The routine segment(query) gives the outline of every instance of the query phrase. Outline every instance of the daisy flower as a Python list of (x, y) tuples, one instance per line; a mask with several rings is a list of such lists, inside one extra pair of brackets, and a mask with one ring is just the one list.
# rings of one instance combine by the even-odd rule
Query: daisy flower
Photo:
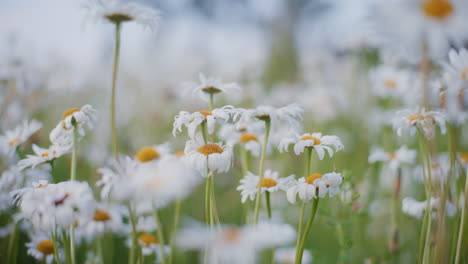
[(68, 146), (55, 145), (55, 144), (51, 145), (48, 149), (42, 148), (34, 144), (32, 148), (35, 155), (26, 155), (26, 158), (19, 161), (17, 166), (22, 170), (26, 168), (30, 167), (34, 168), (39, 165), (48, 162), (50, 162), (63, 155), (71, 152), (71, 148)]
[(139, 163), (133, 159), (127, 156), (123, 157), (119, 157), (118, 161), (112, 159), (109, 163), (109, 166), (98, 169), (98, 173), (101, 174), (101, 179), (95, 183), (97, 186), (101, 187), (101, 199), (114, 199), (118, 201), (126, 201), (130, 199), (134, 193), (134, 189), (131, 183), (132, 179), (136, 174), (135, 173)]
[(198, 135), (194, 139), (187, 141), (184, 151), (190, 165), (200, 173), (204, 177), (208, 177), (208, 170), (211, 170), (213, 172), (227, 172), (231, 168), (233, 159), (232, 147), (228, 145), (224, 146), (220, 144), (216, 143), (209, 143), (205, 144), (201, 134), (196, 134)]
[(194, 94), (198, 95), (203, 99), (207, 101), (210, 100), (210, 96), (215, 95), (213, 94), (223, 93), (230, 96), (239, 94), (242, 90), (240, 86), (236, 83), (223, 83), (220, 78), (212, 78), (206, 77), (203, 73), (199, 73), (199, 83), (186, 83), (184, 86)]
[(299, 129), (301, 126), (299, 121), (302, 120), (303, 107), (298, 104), (294, 103), (283, 107), (277, 108), (267, 105), (262, 105), (252, 109), (248, 109), (243, 112), (241, 117), (238, 123), (239, 126), (243, 126), (255, 120), (270, 121), (272, 127), (278, 127), (280, 121), (284, 121), (288, 123), (294, 129)]
[(376, 148), (372, 150), (369, 156), (368, 161), (370, 163), (380, 162), (384, 162), (388, 164), (389, 168), (394, 171), (401, 167), (402, 164), (414, 164), (416, 160), (416, 151), (408, 149), (406, 146), (403, 146), (394, 152), (386, 152), (380, 148)]
[(176, 134), (182, 132), (183, 126), (187, 127), (190, 138), (194, 138), (197, 128), (203, 124), (206, 125), (208, 135), (209, 134), (213, 134), (217, 122), (227, 122), (231, 120), (234, 121), (238, 118), (242, 111), (241, 109), (237, 109), (232, 106), (228, 105), (221, 108), (215, 109), (211, 111), (207, 110), (202, 110), (191, 113), (185, 111), (181, 111), (175, 118), (173, 125), (173, 135), (176, 136)]
[[(295, 263), (296, 249), (294, 248), (279, 248), (275, 250), (275, 259), (276, 263), (282, 264), (286, 264)], [(310, 264), (312, 261), (312, 257), (311, 253), (307, 250), (304, 250), (301, 264)]]
[(410, 81), (412, 76), (409, 72), (396, 68), (392, 66), (385, 65), (381, 65), (371, 70), (369, 74), (369, 79), (370, 79), (374, 94), (379, 97), (398, 97), (403, 96), (408, 93), (412, 86)]
[(281, 152), (288, 151), (289, 144), (294, 144), (294, 151), (296, 155), (300, 155), (307, 148), (311, 148), (315, 149), (317, 153), (320, 160), (324, 158), (326, 150), (331, 158), (334, 153), (345, 148), (337, 136), (330, 136), (328, 135), (322, 136), (322, 133), (314, 133), (310, 134), (308, 133), (301, 135), (296, 134), (298, 133), (293, 133), (291, 136), (283, 138), (280, 142), (278, 147)]
[(449, 84), (456, 86), (460, 88), (468, 88), (468, 51), (464, 48), (457, 51), (453, 49), (449, 51), (449, 63), (443, 63), (444, 71), (445, 69), (444, 76), (445, 80), (447, 80)]
[(125, 225), (123, 220), (127, 215), (127, 209), (123, 206), (106, 202), (101, 202), (96, 204), (94, 214), (91, 219), (85, 219), (84, 224), (80, 225), (76, 231), (80, 234), (88, 240), (86, 241), (91, 241), (97, 236), (99, 236), (107, 232), (118, 233), (123, 233), (125, 230)]
[(258, 157), (260, 156), (261, 148), (263, 140), (261, 134), (261, 129), (258, 129), (258, 125), (262, 125), (259, 123), (253, 123), (252, 126), (248, 126), (245, 128), (239, 128), (235, 125), (231, 124), (224, 124), (218, 134), (219, 138), (220, 138), (229, 144), (233, 146), (237, 144), (241, 146), (246, 150), (250, 152), (253, 156)]
[(82, 137), (85, 136), (85, 131), (86, 129), (90, 130), (93, 129), (94, 123), (97, 119), (97, 111), (90, 105), (86, 105), (81, 108), (71, 108), (65, 111), (62, 116), (61, 121), (57, 125), (51, 132), (49, 136), (51, 143), (64, 146), (72, 146), (74, 139), (74, 130), (76, 127), (78, 135)]
[(435, 134), (435, 125), (438, 125), (440, 128), (442, 133), (445, 134), (446, 130), (444, 115), (440, 112), (434, 111), (425, 111), (424, 109), (418, 110), (419, 109), (413, 110), (406, 109), (397, 112), (396, 117), (392, 120), (394, 129), (397, 131), (398, 136), (402, 135), (403, 130), (409, 130), (411, 135), (416, 134), (417, 128), (422, 129), (425, 137), (429, 139), (433, 138)]
[(240, 263), (251, 264), (256, 263), (256, 257), (257, 253), (264, 249), (284, 245), (294, 240), (295, 236), (295, 231), (291, 226), (284, 224), (269, 222), (261, 222), (256, 225), (248, 225), (241, 227), (227, 226), (214, 230), (202, 227), (194, 227), (185, 229), (180, 231), (177, 238), (177, 242), (182, 248), (191, 249), (208, 250), (208, 263), (218, 263), (233, 264)]
[(139, 150), (138, 151), (135, 156), (135, 160), (136, 160), (141, 163), (144, 163), (152, 161), (157, 160), (162, 157), (168, 155), (172, 153), (172, 149), (169, 142), (163, 144), (152, 146), (148, 146), (144, 147)]
[(100, 19), (104, 19), (112, 23), (117, 24), (133, 21), (141, 25), (149, 27), (152, 29), (156, 29), (159, 23), (160, 17), (160, 13), (158, 10), (148, 7), (139, 4), (134, 2), (126, 2), (118, 0), (91, 0), (86, 7), (89, 11), (89, 16), (91, 19), (96, 21)]
[[(35, 234), (31, 236), (31, 241), (27, 243), (26, 242), (27, 252), (30, 256), (33, 256), (36, 260), (40, 261), (44, 261), (48, 264), (52, 263), (54, 260), (54, 244), (51, 238), (45, 235), (41, 234)], [(58, 251), (61, 253), (61, 250)]]
[[(147, 256), (150, 255), (156, 254), (157, 259), (155, 263), (159, 263), (159, 258), (162, 254), (161, 253), (161, 247), (159, 239), (156, 236), (149, 233), (142, 233), (138, 235), (138, 243), (140, 246), (142, 250), (143, 255)], [(170, 247), (166, 245), (164, 247), (164, 252), (166, 256), (169, 255), (170, 251)], [(127, 246), (131, 247), (131, 237), (127, 242)]]
[[(421, 219), (425, 212), (426, 208), (426, 201), (422, 201), (420, 202), (411, 197), (405, 197), (402, 201), (402, 211), (406, 214), (415, 218)], [(435, 198), (431, 197), (430, 199), (431, 217), (434, 218), (437, 216), (437, 211), (439, 207), (439, 198)], [(446, 200), (446, 205), (445, 209), (448, 217), (453, 217), (456, 213), (456, 208), (453, 204)]]
[(22, 124), (16, 127), (12, 130), (7, 131), (4, 135), (0, 136), (0, 147), (2, 152), (9, 155), (13, 154), (17, 147), (28, 139), (42, 127), (41, 123), (35, 120), (29, 121), (25, 120)]
[[(279, 173), (271, 170), (266, 170), (264, 177), (261, 183), (261, 193), (268, 192), (276, 192), (280, 190), (286, 190), (289, 182), (293, 180), (295, 176), (291, 175), (283, 178), (279, 178)], [(240, 181), (241, 185), (236, 188), (241, 192), (242, 199), (241, 200), (243, 204), (249, 197), (253, 201), (256, 195), (260, 177), (250, 172)]]
[(296, 201), (296, 196), (299, 195), (299, 197), (302, 201), (307, 202), (314, 198), (324, 198), (328, 194), (329, 198), (335, 195), (340, 191), (340, 186), (343, 180), (340, 173), (332, 172), (323, 175), (319, 173), (315, 173), (306, 178), (303, 177), (290, 183), (286, 192), (287, 196), (287, 200), (294, 205)]

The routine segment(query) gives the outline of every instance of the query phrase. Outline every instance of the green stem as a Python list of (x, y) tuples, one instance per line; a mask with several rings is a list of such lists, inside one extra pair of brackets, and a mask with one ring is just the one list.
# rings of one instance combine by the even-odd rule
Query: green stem
[(209, 109), (211, 112), (214, 108), (214, 94), (212, 93), (210, 93), (209, 108)]
[(214, 174), (212, 171), (211, 179), (211, 183), (210, 181), (211, 186), (210, 191), (211, 189), (210, 197), (210, 201), (212, 216), (213, 217), (212, 222), (217, 224), (219, 228), (220, 223), (216, 203), (214, 189)]
[(241, 165), (242, 169), (242, 178), (247, 175), (248, 171), (249, 171), (248, 154), (247, 150), (242, 146), (240, 146)]
[(55, 229), (52, 233), (52, 238), (54, 250), (54, 255), (56, 264), (61, 264), (60, 255), (59, 256), (58, 245), (56, 233), (56, 231)]
[[(263, 181), (264, 173), (264, 165), (268, 140), (271, 126), (271, 120), (266, 118), (265, 123), (265, 133), (264, 140), (261, 153), (259, 169), (259, 181), (260, 183)], [(260, 206), (261, 192), (261, 185), (262, 184), (258, 184), (255, 203), (254, 216), (254, 224), (258, 224), (258, 219)]]
[(296, 248), (296, 254), (299, 249), (302, 236), (302, 232), (304, 216), (306, 203), (302, 201), (301, 210), (299, 222), (297, 235)]
[(64, 250), (65, 256), (65, 261), (66, 263), (70, 263), (71, 262), (70, 251), (70, 241), (68, 240), (68, 236), (66, 232), (66, 230), (62, 230), (62, 242)]
[(168, 261), (169, 264), (172, 264), (174, 258), (175, 252), (175, 237), (178, 229), (179, 219), (181, 209), (181, 205), (182, 203), (181, 199), (177, 199), (175, 205), (174, 222), (173, 229), (171, 234), (170, 243), (170, 253)]
[(103, 235), (97, 238), (97, 243), (99, 259), (101, 264), (105, 264), (104, 258), (103, 243)]
[(211, 178), (209, 174), (208, 175), (207, 179), (206, 177), (205, 203), (205, 220), (207, 225), (211, 227), (212, 227), (211, 216), (211, 182), (210, 184)]
[(76, 263), (75, 250), (75, 243), (74, 228), (74, 224), (72, 224), (69, 229), (70, 235), (70, 254), (71, 264), (75, 264)]
[(459, 226), (459, 230), (458, 237), (456, 254), (455, 259), (455, 264), (461, 263), (460, 262), (461, 254), (461, 250), (463, 239), (463, 234), (465, 222), (467, 204), (468, 190), (468, 172), (467, 175), (465, 179), (464, 198), (462, 210), (462, 213)]
[(203, 121), (201, 124), (201, 130), (205, 145), (206, 144), (208, 143), (208, 139), (207, 126), (206, 121)]
[(153, 203), (153, 212), (154, 216), (157, 226), (157, 231), (159, 242), (160, 247), (161, 251), (161, 263), (164, 264), (166, 263), (164, 248), (165, 242), (164, 238), (162, 222), (161, 223), (157, 208)]
[(428, 211), (426, 210), (423, 217), (423, 220), (421, 228), (419, 243), (418, 254), (418, 263), (422, 263), (423, 257), (424, 246), (425, 236), (425, 231), (427, 227), (427, 219)]
[(14, 249), (16, 246), (16, 239), (18, 231), (18, 223), (16, 222), (15, 221), (12, 233), (10, 234), (8, 246), (7, 261), (7, 263), (17, 263), (13, 260), (15, 260), (16, 256), (13, 256), (15, 250)]
[(316, 214), (317, 209), (319, 200), (319, 198), (318, 197), (313, 200), (311, 211), (306, 227), (305, 231), (303, 235), (299, 246), (299, 250), (297, 249), (296, 248), (296, 253), (295, 264), (301, 264), (302, 262), (303, 252), (305, 247), (305, 243), (309, 233)]
[(270, 192), (268, 191), (265, 192), (266, 200), (266, 204), (268, 216), (269, 219), (273, 218), (272, 217), (271, 209), (270, 196)]
[(129, 216), (132, 230), (132, 245), (130, 249), (129, 257), (129, 261), (127, 261), (131, 264), (134, 264), (135, 262), (135, 251), (137, 250), (138, 246), (137, 234), (136, 225), (136, 218), (130, 202), (127, 203), (127, 208), (129, 212)]
[(306, 178), (311, 175), (311, 162), (312, 152), (313, 148), (309, 147), (307, 147), (306, 150), (306, 163), (305, 178)]
[(110, 109), (111, 117), (111, 131), (112, 151), (115, 159), (117, 160), (118, 158), (117, 134), (116, 123), (116, 86), (118, 67), (120, 51), (120, 42), (121, 22), (116, 22), (115, 24), (116, 28), (115, 33), (115, 45), (114, 54), (113, 71), (112, 76), (111, 99), (111, 105)]
[(72, 181), (76, 180), (77, 162), (77, 154), (78, 136), (77, 128), (74, 124), (73, 137), (73, 141), (72, 156), (70, 172), (70, 178)]

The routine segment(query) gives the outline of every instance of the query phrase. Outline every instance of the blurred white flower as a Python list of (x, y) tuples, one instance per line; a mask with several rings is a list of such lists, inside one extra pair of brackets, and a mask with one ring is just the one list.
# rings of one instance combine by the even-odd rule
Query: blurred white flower
[(259, 125), (259, 123), (255, 123), (251, 126), (247, 126), (249, 127), (239, 129), (236, 125), (230, 124), (224, 124), (218, 134), (219, 138), (220, 138), (229, 144), (233, 146), (237, 144), (241, 146), (247, 151), (249, 151), (252, 155), (256, 157), (260, 156), (261, 149), (262, 145), (261, 141), (262, 139), (261, 132), (260, 134), (261, 129), (256, 129), (255, 124)]
[(413, 87), (411, 83), (412, 74), (407, 71), (391, 66), (385, 64), (375, 68), (370, 71), (369, 76), (373, 90), (373, 93), (378, 97), (394, 97), (398, 98), (406, 96)]
[(74, 129), (77, 129), (77, 134), (81, 137), (85, 136), (85, 129), (92, 130), (97, 117), (97, 111), (90, 105), (85, 105), (81, 108), (70, 108), (64, 112), (61, 121), (57, 125), (50, 133), (49, 137), (51, 142), (56, 145), (67, 146), (73, 146), (74, 136)]
[[(264, 177), (261, 183), (261, 193), (268, 192), (272, 193), (281, 190), (285, 191), (289, 183), (289, 182), (293, 180), (295, 176), (293, 175), (286, 177), (279, 178), (279, 173), (271, 170), (266, 170)], [(241, 183), (237, 188), (241, 193), (242, 198), (241, 201), (243, 203), (249, 198), (253, 201), (257, 192), (260, 177), (250, 172), (248, 172), (240, 182)]]
[[(43, 234), (31, 234), (31, 241), (26, 244), (27, 249), (27, 253), (32, 256), (38, 261), (45, 261), (45, 263), (49, 264), (54, 261), (54, 251), (55, 247), (53, 242), (50, 237)], [(59, 249), (60, 256), (61, 254), (61, 249)]]
[(394, 152), (386, 152), (380, 148), (374, 148), (371, 152), (368, 159), (369, 163), (381, 162), (385, 162), (391, 170), (395, 171), (403, 165), (401, 164), (414, 164), (416, 160), (416, 156), (417, 154), (415, 150), (410, 150), (404, 145)]
[(285, 245), (294, 240), (296, 233), (292, 227), (286, 224), (275, 223), (271, 222), (261, 222), (257, 225), (248, 225), (241, 227), (226, 226), (219, 229), (211, 230), (201, 227), (186, 229), (181, 230), (177, 237), (177, 242), (181, 248), (190, 249), (208, 250), (208, 263), (214, 264), (216, 263), (235, 264), (239, 263), (248, 264), (256, 263), (256, 256), (259, 251), (263, 249)]
[(35, 120), (30, 121), (24, 120), (22, 124), (16, 127), (12, 130), (6, 131), (4, 135), (0, 136), (0, 151), (6, 154), (11, 156), (15, 151), (18, 146), (23, 143), (28, 139), (42, 127), (41, 123)]
[[(425, 212), (426, 208), (426, 201), (422, 201), (420, 202), (411, 197), (405, 197), (402, 201), (402, 211), (406, 214), (410, 216), (414, 217), (418, 219), (421, 219)], [(430, 202), (431, 218), (435, 218), (437, 214), (437, 210), (439, 209), (439, 198), (435, 198), (431, 197)], [(447, 217), (454, 217), (456, 213), (456, 207), (450, 202), (446, 200), (446, 205), (445, 209)]]
[(297, 180), (291, 182), (288, 187), (286, 192), (288, 201), (293, 204), (297, 203), (296, 202), (296, 196), (299, 195), (299, 198), (304, 202), (309, 202), (313, 198), (324, 198), (328, 194), (329, 198), (335, 195), (340, 191), (340, 186), (343, 180), (343, 178), (340, 173), (331, 172), (323, 175), (319, 173), (312, 173), (309, 177), (305, 178), (303, 177)]
[[(275, 250), (275, 259), (276, 263), (283, 264), (288, 264), (295, 263), (296, 249), (294, 248), (279, 248)], [(301, 264), (308, 264), (312, 263), (312, 256), (310, 252), (306, 249), (303, 252), (302, 260)]]
[(460, 152), (462, 153), (458, 153), (457, 158), (458, 156), (458, 160), (465, 170), (468, 171), (468, 152)]
[(78, 235), (76, 236), (81, 236), (87, 239), (88, 242), (93, 240), (97, 236), (99, 236), (107, 232), (121, 234), (125, 231), (125, 225), (123, 219), (127, 215), (127, 210), (124, 206), (107, 202), (98, 202), (96, 206), (94, 214), (91, 219), (86, 219), (78, 222), (85, 222), (75, 230)]
[(124, 22), (133, 21), (144, 26), (150, 27), (151, 29), (156, 30), (160, 20), (160, 13), (158, 10), (144, 6), (135, 2), (129, 2), (118, 0), (89, 0), (85, 8), (87, 8), (89, 12), (88, 17), (95, 21), (103, 19), (115, 24)]
[(393, 126), (396, 131), (398, 136), (402, 135), (403, 130), (409, 130), (411, 135), (415, 135), (418, 128), (422, 129), (425, 137), (429, 139), (433, 138), (435, 135), (435, 125), (438, 125), (440, 128), (442, 133), (445, 134), (446, 130), (444, 115), (440, 112), (434, 111), (425, 111), (424, 109), (420, 109), (416, 108), (415, 110), (406, 109), (402, 110), (396, 112), (396, 117), (392, 118)]
[(292, 135), (288, 137), (283, 138), (279, 144), (278, 148), (281, 152), (288, 151), (289, 144), (294, 144), (294, 151), (296, 155), (300, 155), (305, 149), (311, 147), (316, 150), (317, 153), (320, 160), (324, 158), (326, 150), (331, 158), (334, 153), (345, 148), (337, 136), (330, 136), (328, 135), (322, 136), (322, 133), (307, 133), (300, 135), (296, 133), (292, 133)]
[[(137, 240), (138, 238), (138, 243), (140, 246), (142, 250), (143, 255), (147, 256), (149, 255), (156, 254), (156, 259), (155, 263), (160, 263), (161, 249), (160, 242), (158, 238), (154, 235), (150, 233), (142, 232), (144, 233), (139, 234)], [(170, 252), (170, 247), (165, 245), (164, 247), (164, 251), (166, 255), (167, 256)], [(132, 242), (130, 237), (126, 243), (128, 247), (132, 247)]]
[(106, 199), (110, 198), (119, 201), (125, 201), (129, 200), (134, 192), (133, 184), (132, 186), (131, 181), (134, 176), (138, 165), (138, 162), (131, 158), (127, 156), (123, 156), (118, 159), (118, 161), (114, 160), (111, 160), (109, 165), (110, 166), (98, 169), (99, 174), (101, 174), (101, 179), (95, 183), (96, 185), (102, 188), (101, 191), (101, 198)]
[(186, 142), (185, 151), (184, 151), (187, 158), (192, 167), (198, 171), (203, 177), (208, 177), (208, 170), (211, 170), (213, 172), (227, 172), (231, 168), (233, 159), (232, 147), (228, 145), (224, 146), (220, 144), (214, 143), (209, 143), (205, 144), (203, 139), (200, 133), (198, 133), (195, 138), (190, 140)]
[(39, 147), (34, 144), (32, 148), (35, 155), (26, 155), (26, 157), (18, 162), (18, 167), (22, 170), (26, 168), (30, 167), (34, 168), (39, 165), (48, 162), (50, 162), (63, 155), (71, 152), (70, 146), (61, 146), (53, 144), (47, 149)]
[(169, 142), (161, 144), (152, 146), (147, 146), (140, 149), (138, 151), (135, 156), (135, 160), (139, 161), (140, 163), (144, 163), (157, 160), (160, 158), (171, 154), (172, 150), (172, 148)]
[(277, 108), (267, 105), (262, 105), (252, 109), (247, 109), (243, 112), (241, 117), (238, 123), (238, 126), (243, 127), (244, 125), (256, 120), (269, 121), (271, 122), (272, 129), (274, 130), (280, 125), (279, 121), (284, 121), (288, 123), (291, 127), (290, 129), (298, 130), (301, 126), (299, 121), (303, 119), (302, 118), (303, 108), (298, 104), (294, 103), (283, 107)]
[(221, 79), (217, 78), (211, 78), (207, 77), (202, 73), (200, 73), (199, 76), (200, 83), (185, 83), (184, 85), (188, 91), (192, 92), (191, 93), (199, 95), (203, 100), (209, 101), (211, 95), (216, 95), (214, 94), (222, 93), (228, 96), (236, 96), (240, 94), (242, 90), (240, 86), (236, 83), (223, 83)]
[(215, 130), (216, 122), (221, 122), (236, 121), (242, 111), (241, 109), (237, 109), (232, 106), (228, 105), (211, 111), (207, 110), (202, 110), (191, 113), (185, 111), (181, 111), (175, 118), (173, 125), (173, 135), (176, 136), (176, 134), (182, 132), (182, 128), (183, 126), (187, 127), (190, 138), (194, 138), (197, 128), (203, 124), (206, 125), (207, 133), (211, 135)]

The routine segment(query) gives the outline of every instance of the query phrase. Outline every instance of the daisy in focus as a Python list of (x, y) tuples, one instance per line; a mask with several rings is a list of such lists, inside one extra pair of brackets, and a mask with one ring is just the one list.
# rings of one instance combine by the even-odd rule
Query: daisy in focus
[(241, 200), (243, 204), (249, 197), (251, 201), (253, 201), (257, 192), (258, 186), (260, 184), (262, 193), (267, 192), (273, 193), (281, 190), (285, 191), (291, 181), (294, 180), (294, 175), (289, 176), (280, 178), (279, 173), (271, 170), (266, 170), (264, 177), (261, 183), (259, 181), (260, 177), (250, 172), (240, 181), (241, 184), (237, 187), (237, 191), (241, 191)]
[(218, 134), (219, 138), (231, 145), (239, 145), (243, 147), (246, 151), (250, 152), (254, 156), (259, 158), (261, 150), (263, 138), (262, 128), (258, 128), (259, 123), (253, 123), (252, 125), (244, 128), (238, 128), (238, 126), (231, 124), (224, 124)]
[(228, 145), (223, 145), (216, 143), (209, 143), (205, 144), (203, 138), (200, 133), (195, 138), (187, 141), (184, 152), (190, 165), (200, 173), (204, 177), (209, 177), (208, 170), (212, 172), (227, 172), (231, 168), (233, 159), (232, 147)]
[(223, 83), (221, 79), (217, 78), (210, 77), (206, 77), (203, 73), (199, 73), (199, 83), (187, 83), (183, 85), (192, 93), (199, 95), (199, 97), (205, 100), (205, 101), (209, 101), (212, 96), (216, 94), (222, 93), (229, 96), (235, 96), (239, 94), (242, 90), (240, 86), (236, 83)]
[(1, 152), (10, 156), (15, 152), (16, 148), (27, 140), (42, 127), (41, 123), (35, 120), (29, 121), (25, 120), (22, 124), (16, 127), (12, 130), (6, 131), (4, 135), (0, 136), (0, 146)]
[(300, 155), (307, 148), (311, 148), (315, 149), (317, 153), (320, 160), (324, 158), (326, 150), (331, 158), (334, 153), (345, 148), (337, 136), (330, 136), (328, 135), (322, 136), (322, 133), (314, 133), (310, 134), (308, 133), (300, 135), (296, 133), (294, 133), (290, 136), (282, 139), (278, 147), (281, 152), (287, 152), (289, 145), (294, 144), (294, 151), (296, 155)]
[(386, 163), (391, 170), (395, 171), (403, 165), (401, 164), (414, 164), (416, 160), (416, 156), (417, 154), (415, 150), (411, 150), (406, 147), (407, 146), (403, 146), (394, 152), (386, 152), (380, 148), (376, 148), (372, 149), (368, 159), (368, 163), (382, 162)]
[(324, 198), (328, 194), (329, 198), (335, 195), (340, 191), (340, 186), (343, 180), (343, 178), (340, 173), (333, 172), (325, 174), (314, 173), (306, 178), (303, 177), (290, 183), (286, 192), (287, 196), (287, 199), (290, 203), (295, 204), (297, 195), (304, 202), (308, 202), (312, 199), (320, 198)]
[(36, 146), (38, 145), (33, 145), (32, 148), (35, 155), (26, 155), (26, 157), (18, 162), (18, 167), (22, 170), (29, 167), (34, 168), (39, 165), (50, 162), (60, 157), (65, 154), (72, 152), (70, 146), (62, 146), (53, 144), (47, 149)]
[(405, 110), (397, 111), (396, 116), (392, 121), (393, 122), (393, 126), (399, 136), (401, 136), (404, 130), (408, 130), (411, 135), (415, 135), (418, 129), (421, 129), (427, 139), (432, 139), (435, 135), (435, 125), (439, 126), (443, 134), (445, 134), (446, 130), (444, 115), (440, 112), (434, 111), (426, 111), (423, 109), (419, 110), (419, 109), (412, 110), (406, 109)]
[(187, 127), (190, 138), (194, 138), (198, 127), (206, 128), (208, 135), (214, 134), (216, 123), (220, 123), (232, 121), (235, 122), (243, 110), (234, 108), (233, 106), (228, 105), (217, 109), (209, 110), (202, 110), (191, 113), (185, 111), (181, 111), (175, 118), (173, 125), (173, 135), (176, 136), (176, 134), (182, 132), (182, 127)]

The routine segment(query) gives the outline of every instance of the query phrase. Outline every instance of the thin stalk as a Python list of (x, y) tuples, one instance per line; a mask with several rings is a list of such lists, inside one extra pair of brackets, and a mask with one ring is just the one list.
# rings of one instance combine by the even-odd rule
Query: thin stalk
[(115, 159), (117, 160), (118, 158), (117, 132), (116, 125), (116, 85), (118, 68), (120, 51), (120, 42), (121, 22), (115, 22), (115, 45), (114, 54), (113, 71), (112, 76), (111, 99), (111, 104), (110, 108), (111, 118), (111, 131), (112, 151)]
[(214, 94), (212, 93), (210, 93), (209, 108), (210, 111), (214, 109)]
[(338, 239), (340, 247), (338, 263), (343, 263), (344, 253), (345, 255), (344, 248), (345, 247), (344, 234), (343, 228), (341, 224), (341, 223), (337, 223), (336, 228), (338, 235)]
[(425, 234), (424, 230), (425, 231), (427, 227), (427, 221), (428, 211), (425, 211), (421, 228), (419, 243), (418, 252), (418, 263), (422, 263), (423, 259), (424, 248)]
[(389, 249), (390, 253), (395, 255), (397, 253), (398, 247), (398, 237), (399, 231), (398, 214), (400, 210), (399, 206), (400, 202), (399, 198), (400, 194), (401, 184), (401, 168), (398, 168), (396, 178), (394, 182), (394, 185), (392, 199), (392, 225), (390, 235), (389, 245)]
[(216, 204), (214, 189), (214, 176), (215, 176), (213, 172), (210, 173), (212, 173), (211, 178), (211, 183), (210, 181), (211, 186), (210, 201), (212, 215), (213, 219), (212, 222), (217, 224), (219, 228), (220, 222)]
[[(71, 162), (70, 175), (70, 180), (74, 181), (75, 179), (76, 181), (77, 161), (77, 153), (78, 137), (77, 128), (74, 124), (73, 139), (72, 158)], [(72, 124), (74, 120), (73, 118), (72, 122)]]
[(313, 200), (310, 214), (306, 227), (305, 231), (303, 234), (299, 247), (299, 249), (296, 249), (296, 253), (295, 264), (301, 264), (302, 262), (303, 252), (305, 247), (305, 243), (315, 217), (318, 205), (319, 199), (318, 197)]
[(311, 175), (311, 162), (312, 152), (313, 148), (309, 147), (307, 147), (306, 150), (306, 163), (305, 178), (306, 178)]
[(201, 124), (201, 130), (205, 145), (206, 144), (208, 143), (208, 138), (207, 127), (206, 127), (207, 125), (205, 121), (204, 120)]
[(306, 203), (302, 201), (301, 210), (299, 222), (297, 235), (296, 248), (296, 253), (299, 249), (299, 248), (302, 236), (302, 232), (304, 216)]
[(212, 227), (211, 216), (211, 178), (209, 174), (208, 173), (208, 177), (206, 179), (205, 198), (205, 220), (207, 225), (211, 227)]
[(161, 263), (164, 264), (166, 263), (164, 248), (165, 242), (164, 238), (162, 222), (160, 220), (157, 207), (153, 204), (153, 213), (157, 226), (157, 231), (159, 242), (160, 247), (161, 251)]
[(57, 239), (56, 232), (56, 230), (55, 229), (52, 233), (52, 238), (54, 250), (54, 256), (56, 264), (61, 264), (60, 255), (59, 255)]
[(271, 209), (270, 196), (270, 192), (266, 191), (265, 193), (266, 199), (266, 204), (268, 216), (268, 217), (270, 220), (272, 216)]
[[(265, 123), (265, 135), (260, 158), (259, 171), (259, 180), (260, 184), (263, 180), (264, 174), (264, 165), (266, 153), (266, 149), (268, 141), (271, 125), (271, 120), (266, 118)], [(262, 185), (258, 184), (255, 203), (254, 216), (254, 224), (258, 224), (258, 218), (260, 206), (261, 192), (261, 186)]]
[(430, 242), (431, 238), (430, 236), (432, 225), (431, 209), (430, 205), (431, 193), (432, 191), (431, 166), (429, 151), (427, 147), (425, 153), (427, 176), (427, 187), (428, 191), (426, 205), (426, 211), (428, 211), (428, 222), (425, 246), (424, 247), (423, 262), (426, 263), (426, 258), (428, 264), (430, 261)]
[(242, 173), (241, 178), (245, 176), (249, 170), (248, 155), (248, 153), (246, 149), (242, 146), (240, 146), (240, 150), (241, 162)]
[(431, 65), (430, 63), (428, 46), (426, 41), (422, 41), (421, 52), (421, 59), (420, 68), (422, 80), (422, 103), (423, 107), (427, 110), (430, 110), (429, 89), (429, 77), (431, 69)]
[(65, 261), (66, 263), (70, 263), (71, 262), (70, 251), (70, 240), (69, 242), (67, 234), (65, 230), (62, 230), (62, 242), (64, 249), (65, 257)]
[(16, 256), (13, 256), (15, 250), (14, 249), (16, 246), (16, 239), (18, 231), (18, 223), (16, 222), (15, 221), (12, 233), (10, 234), (8, 246), (8, 251), (6, 261), (7, 259), (7, 263), (15, 263), (15, 261), (14, 261)]
[(99, 258), (99, 260), (101, 264), (105, 264), (104, 257), (103, 244), (102, 246), (103, 242), (103, 236), (99, 236), (97, 240), (97, 245), (98, 249), (97, 247)]
[(175, 204), (174, 223), (173, 228), (171, 233), (170, 244), (170, 253), (168, 261), (169, 264), (172, 264), (174, 258), (175, 252), (175, 237), (178, 229), (179, 219), (181, 208), (182, 201), (181, 199), (177, 199)]
[(74, 224), (72, 224), (69, 229), (70, 235), (70, 256), (71, 264), (75, 264), (76, 263), (75, 248), (75, 243), (74, 228)]
[(130, 249), (129, 257), (129, 261), (127, 261), (131, 264), (134, 264), (135, 262), (135, 252), (138, 246), (137, 234), (136, 225), (136, 218), (134, 213), (130, 202), (127, 203), (127, 208), (129, 212), (129, 216), (132, 230), (132, 235), (131, 233), (132, 239), (132, 245)]
[(458, 238), (456, 254), (455, 259), (455, 264), (456, 264), (460, 263), (461, 253), (461, 249), (463, 240), (463, 236), (464, 226), (466, 221), (465, 221), (467, 206), (468, 188), (468, 172), (467, 175), (465, 179), (464, 198), (462, 213), (460, 221), (459, 228)]

